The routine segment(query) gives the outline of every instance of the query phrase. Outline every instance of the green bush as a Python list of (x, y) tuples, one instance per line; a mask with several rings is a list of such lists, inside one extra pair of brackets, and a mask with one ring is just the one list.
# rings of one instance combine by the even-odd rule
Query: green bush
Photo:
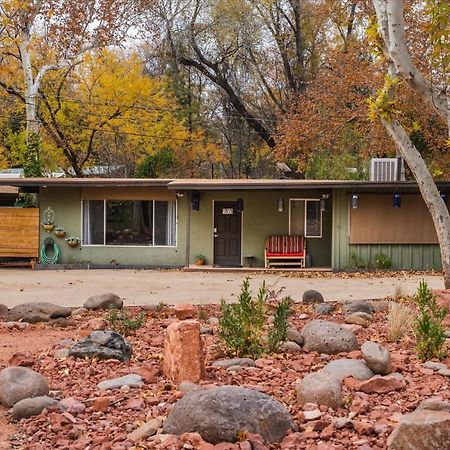
[(390, 269), (392, 265), (391, 260), (388, 255), (383, 254), (385, 253), (380, 253), (375, 256), (375, 265), (376, 269)]
[(434, 358), (442, 359), (446, 356), (443, 347), (445, 340), (445, 330), (443, 322), (448, 313), (447, 308), (440, 307), (437, 303), (436, 297), (429, 288), (426, 282), (423, 279), (419, 284), (417, 292), (415, 297), (419, 308), (419, 314), (416, 320), (415, 329), (417, 339), (416, 348), (419, 358), (424, 361)]
[(135, 317), (130, 317), (125, 309), (119, 310), (112, 306), (111, 306), (106, 314), (105, 318), (109, 323), (112, 330), (124, 336), (130, 335), (143, 326), (145, 322), (146, 316), (142, 313)]
[(264, 282), (259, 289), (257, 297), (253, 298), (249, 288), (249, 281), (247, 277), (243, 282), (237, 303), (229, 304), (221, 299), (221, 310), (222, 316), (219, 322), (219, 335), (229, 352), (234, 355), (241, 357), (259, 358), (266, 351), (271, 352), (276, 351), (282, 342), (286, 340), (287, 323), (291, 302), (290, 297), (285, 297), (276, 305), (274, 321), (268, 332), (267, 344), (264, 337), (264, 333), (269, 315), (267, 311), (267, 301), (269, 293)]

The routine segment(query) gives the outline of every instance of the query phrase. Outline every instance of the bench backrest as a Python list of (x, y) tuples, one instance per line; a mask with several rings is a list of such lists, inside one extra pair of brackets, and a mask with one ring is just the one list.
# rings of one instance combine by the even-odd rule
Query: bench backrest
[(302, 253), (304, 250), (304, 237), (301, 235), (287, 235), (277, 236), (273, 235), (267, 237), (265, 247), (268, 252), (275, 253)]

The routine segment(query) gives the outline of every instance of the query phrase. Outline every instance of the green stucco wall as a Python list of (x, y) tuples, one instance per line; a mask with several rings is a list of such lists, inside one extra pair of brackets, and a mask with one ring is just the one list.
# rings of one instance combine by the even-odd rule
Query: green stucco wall
[(440, 269), (442, 266), (439, 245), (425, 244), (350, 244), (350, 223), (349, 225), (350, 192), (342, 190), (334, 192), (333, 217), (334, 228), (333, 249), (332, 261), (334, 270), (343, 270), (351, 267), (352, 255), (354, 255), (363, 263), (370, 262), (372, 266), (375, 266), (376, 255), (383, 253), (389, 257), (394, 269), (414, 270), (435, 269)]
[[(190, 221), (190, 261), (193, 262), (195, 254), (202, 254), (206, 256), (209, 265), (213, 262), (213, 202), (223, 200), (236, 200), (241, 197), (244, 202), (242, 237), (242, 257), (251, 256), (255, 257), (254, 266), (264, 267), (264, 248), (265, 238), (269, 235), (289, 234), (289, 198), (303, 199), (312, 198), (320, 198), (321, 192), (300, 190), (279, 191), (273, 190), (251, 191), (201, 191), (200, 196), (200, 210), (191, 212)], [(332, 198), (326, 200), (326, 208), (322, 217), (322, 238), (307, 238), (307, 253), (311, 255), (312, 265), (316, 267), (331, 267)], [(284, 198), (284, 212), (278, 212), (277, 204), (279, 198)], [(245, 258), (242, 263), (246, 263)]]
[[(187, 196), (177, 200), (177, 247), (138, 247), (116, 246), (89, 246), (81, 245), (75, 248), (69, 247), (64, 238), (57, 238), (53, 233), (47, 234), (40, 226), (40, 246), (44, 243), (45, 237), (52, 237), (59, 247), (61, 251), (60, 263), (71, 264), (110, 264), (160, 266), (184, 266), (186, 254), (186, 215), (181, 213), (187, 201)], [(39, 202), (41, 217), (47, 207), (51, 207), (55, 214), (55, 225), (64, 227), (68, 236), (73, 235), (81, 238), (82, 227), (81, 218), (81, 189), (69, 187), (67, 188), (41, 188)], [(148, 195), (149, 188), (142, 188)]]

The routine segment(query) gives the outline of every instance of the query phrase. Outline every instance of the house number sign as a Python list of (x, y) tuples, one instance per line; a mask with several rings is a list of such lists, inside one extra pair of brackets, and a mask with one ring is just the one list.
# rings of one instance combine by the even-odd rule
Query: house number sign
[(222, 210), (222, 214), (225, 215), (233, 215), (234, 211), (233, 208), (223, 208)]

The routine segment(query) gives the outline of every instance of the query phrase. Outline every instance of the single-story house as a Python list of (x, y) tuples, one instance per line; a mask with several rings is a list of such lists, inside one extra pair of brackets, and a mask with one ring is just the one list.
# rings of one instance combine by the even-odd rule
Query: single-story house
[[(193, 264), (197, 254), (205, 255), (208, 265), (230, 267), (280, 265), (341, 270), (354, 266), (376, 265), (376, 259), (388, 260), (394, 269), (441, 269), (441, 258), (433, 223), (414, 181), (386, 182), (270, 179), (247, 180), (203, 179), (11, 178), (0, 182), (37, 194), (39, 209), (39, 223), (36, 228), (40, 250), (50, 237), (60, 250), (59, 263), (145, 267), (181, 267)], [(445, 201), (450, 189), (450, 182), (439, 182), (438, 186)], [(54, 231), (61, 226), (66, 236), (58, 237)], [(65, 239), (72, 236), (80, 239), (70, 243)], [(54, 224), (45, 230), (44, 221)], [(21, 239), (16, 232), (14, 239)], [(299, 237), (296, 241), (288, 236)]]

